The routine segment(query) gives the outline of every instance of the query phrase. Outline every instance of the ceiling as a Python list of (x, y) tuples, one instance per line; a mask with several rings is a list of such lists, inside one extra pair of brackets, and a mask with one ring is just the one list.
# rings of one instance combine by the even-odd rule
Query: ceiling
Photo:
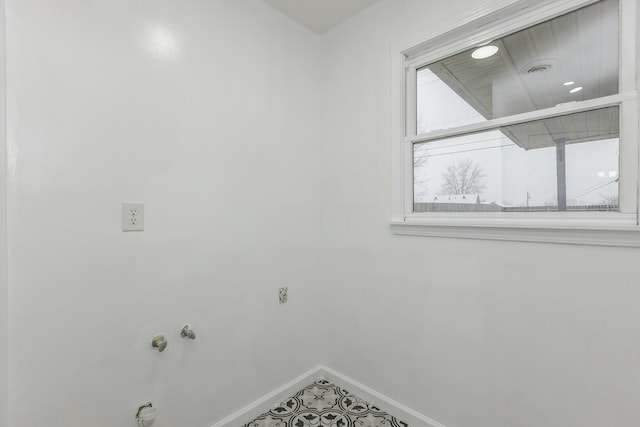
[(264, 0), (264, 1), (317, 34), (323, 34), (345, 20), (377, 2), (379, 0)]

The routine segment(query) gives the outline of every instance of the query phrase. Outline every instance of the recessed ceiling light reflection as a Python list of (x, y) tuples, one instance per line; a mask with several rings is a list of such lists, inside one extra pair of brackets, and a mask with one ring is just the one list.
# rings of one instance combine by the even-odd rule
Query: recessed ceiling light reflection
[(471, 56), (475, 59), (484, 59), (492, 56), (498, 52), (499, 50), (498, 46), (492, 45), (486, 45), (474, 50)]
[(571, 94), (579, 92), (583, 90), (583, 87), (578, 87), (571, 89), (570, 92)]
[(565, 86), (570, 86), (575, 84), (575, 82), (573, 81), (568, 81), (562, 84)]
[(165, 58), (174, 57), (179, 51), (179, 44), (177, 39), (173, 33), (167, 29), (162, 27), (156, 27), (148, 29), (147, 38), (147, 45), (149, 50), (158, 57)]

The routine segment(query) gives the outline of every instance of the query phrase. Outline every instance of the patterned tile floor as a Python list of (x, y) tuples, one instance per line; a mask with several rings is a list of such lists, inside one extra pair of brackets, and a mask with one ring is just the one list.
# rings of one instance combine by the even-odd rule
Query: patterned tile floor
[(280, 405), (258, 417), (243, 427), (408, 427), (407, 423), (399, 420), (385, 412), (326, 380), (321, 379), (310, 385), (284, 401)]

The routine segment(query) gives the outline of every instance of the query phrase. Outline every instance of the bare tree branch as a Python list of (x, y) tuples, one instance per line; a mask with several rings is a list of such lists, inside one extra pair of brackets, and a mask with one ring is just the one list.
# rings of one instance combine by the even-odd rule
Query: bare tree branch
[(426, 166), (428, 162), (428, 144), (415, 144), (413, 148), (413, 157), (414, 193), (414, 200), (419, 200), (426, 196), (428, 189), (428, 185), (429, 179), (421, 178), (418, 170)]
[(443, 182), (440, 192), (447, 195), (472, 194), (479, 194), (486, 187), (484, 181), (485, 176), (480, 166), (468, 159), (466, 159), (457, 163), (453, 163), (447, 167), (446, 171), (441, 173)]

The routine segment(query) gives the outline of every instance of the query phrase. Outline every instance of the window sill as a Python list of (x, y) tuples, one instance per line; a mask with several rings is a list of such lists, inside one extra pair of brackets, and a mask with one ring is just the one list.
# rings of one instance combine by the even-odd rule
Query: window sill
[(393, 234), (398, 235), (450, 238), (526, 242), (617, 247), (640, 247), (640, 227), (626, 221), (609, 221), (598, 224), (574, 221), (569, 222), (547, 221), (520, 223), (513, 221), (478, 221), (474, 222), (458, 220), (437, 220), (422, 218), (408, 218), (403, 221), (392, 221), (390, 225)]

